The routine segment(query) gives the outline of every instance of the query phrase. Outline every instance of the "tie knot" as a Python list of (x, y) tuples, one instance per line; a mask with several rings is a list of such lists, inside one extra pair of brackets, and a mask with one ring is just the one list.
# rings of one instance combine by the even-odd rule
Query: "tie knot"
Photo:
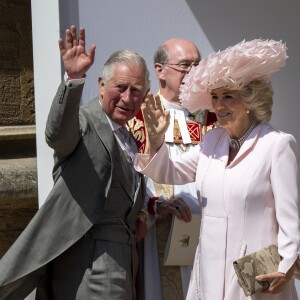
[(123, 127), (121, 127), (117, 130), (117, 134), (122, 142), (126, 144), (127, 143), (131, 144), (130, 143), (130, 137), (129, 133), (126, 128), (122, 126)]
[(118, 130), (124, 137), (129, 138), (129, 133), (127, 129), (123, 126), (121, 126)]
[(131, 136), (127, 129), (123, 126), (117, 130), (117, 133), (121, 141), (124, 145), (127, 150), (128, 151), (134, 154), (138, 152), (138, 150), (136, 144), (134, 140)]

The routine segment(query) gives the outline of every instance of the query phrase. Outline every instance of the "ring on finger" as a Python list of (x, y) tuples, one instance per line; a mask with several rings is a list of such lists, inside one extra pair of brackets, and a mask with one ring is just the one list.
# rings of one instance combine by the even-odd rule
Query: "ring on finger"
[(175, 209), (179, 211), (181, 208), (182, 207), (178, 205), (174, 208), (177, 208)]

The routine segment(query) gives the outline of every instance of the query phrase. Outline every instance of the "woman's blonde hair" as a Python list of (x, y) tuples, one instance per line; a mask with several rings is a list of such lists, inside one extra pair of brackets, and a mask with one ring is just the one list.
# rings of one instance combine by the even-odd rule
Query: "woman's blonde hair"
[(270, 82), (263, 79), (255, 79), (248, 84), (238, 89), (242, 99), (245, 103), (248, 109), (256, 120), (262, 122), (270, 121), (272, 114), (273, 96), (274, 92), (272, 86)]

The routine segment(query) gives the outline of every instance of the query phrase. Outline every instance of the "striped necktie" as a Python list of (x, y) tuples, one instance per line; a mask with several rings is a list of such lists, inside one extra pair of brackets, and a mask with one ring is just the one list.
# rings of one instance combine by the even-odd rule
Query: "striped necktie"
[(133, 186), (135, 190), (139, 181), (139, 176), (138, 172), (134, 169), (133, 163), (134, 155), (138, 153), (138, 149), (136, 144), (134, 140), (126, 128), (122, 126), (117, 130), (115, 132), (121, 143), (121, 147), (126, 158), (130, 165), (131, 170), (133, 175), (134, 184)]
[(132, 163), (133, 161), (134, 156), (138, 151), (138, 149), (134, 140), (130, 135), (130, 134), (125, 127), (121, 126), (116, 132), (117, 135), (125, 149), (125, 154), (129, 162)]

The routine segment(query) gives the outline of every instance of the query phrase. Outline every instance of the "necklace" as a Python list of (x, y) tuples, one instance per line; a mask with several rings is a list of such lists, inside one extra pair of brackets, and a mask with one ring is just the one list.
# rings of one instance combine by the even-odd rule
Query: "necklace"
[(229, 144), (230, 142), (230, 146), (233, 151), (238, 152), (245, 141), (246, 139), (252, 131), (257, 125), (258, 123), (257, 121), (253, 121), (251, 125), (245, 134), (239, 139), (228, 138), (230, 139)]

